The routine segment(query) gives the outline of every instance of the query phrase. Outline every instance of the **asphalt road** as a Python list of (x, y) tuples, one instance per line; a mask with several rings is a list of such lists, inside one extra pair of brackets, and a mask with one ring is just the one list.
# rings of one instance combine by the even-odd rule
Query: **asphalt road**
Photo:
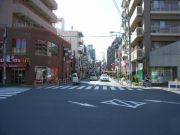
[(16, 87), (10, 87), (0, 88), (0, 135), (180, 135), (180, 95), (161, 90), (152, 90), (148, 88), (132, 88), (122, 87), (117, 83), (113, 81), (107, 82), (93, 81), (85, 80), (79, 85), (72, 86), (72, 84), (61, 86), (37, 87), (28, 88)]

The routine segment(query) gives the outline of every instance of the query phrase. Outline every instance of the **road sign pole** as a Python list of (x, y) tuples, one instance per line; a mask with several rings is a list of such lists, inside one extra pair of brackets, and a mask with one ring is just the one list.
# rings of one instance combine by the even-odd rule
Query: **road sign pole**
[(7, 62), (6, 53), (6, 47), (7, 33), (7, 23), (5, 23), (5, 32), (3, 36), (4, 37), (3, 50), (4, 48), (3, 53), (3, 58), (4, 62), (3, 69), (3, 84), (5, 84), (6, 76), (6, 60)]

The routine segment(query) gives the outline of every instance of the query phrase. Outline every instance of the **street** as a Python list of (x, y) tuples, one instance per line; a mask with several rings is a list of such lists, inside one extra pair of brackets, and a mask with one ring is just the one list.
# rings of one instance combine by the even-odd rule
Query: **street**
[(0, 87), (0, 135), (180, 135), (180, 95), (162, 90), (141, 87), (139, 88), (133, 88), (124, 87), (112, 80), (108, 82), (92, 81), (91, 82), (87, 79), (82, 81), (80, 85), (75, 85), (69, 84), (61, 86), (31, 87)]

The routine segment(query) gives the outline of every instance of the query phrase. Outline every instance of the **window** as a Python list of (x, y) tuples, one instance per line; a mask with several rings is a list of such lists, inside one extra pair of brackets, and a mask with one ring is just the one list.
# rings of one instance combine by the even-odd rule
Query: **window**
[(3, 54), (3, 40), (0, 40), (0, 54)]
[(59, 49), (58, 45), (53, 44), (55, 43), (48, 42), (48, 56), (54, 57), (58, 57), (59, 51)]
[(38, 55), (46, 55), (47, 57), (47, 41), (40, 40), (36, 40), (35, 49), (35, 54)]
[(153, 3), (154, 8), (165, 8), (165, 0), (154, 0)]
[(166, 22), (164, 21), (154, 21), (154, 28), (155, 30), (159, 30), (165, 28), (166, 26)]
[(26, 54), (26, 39), (13, 39), (12, 52), (14, 54)]

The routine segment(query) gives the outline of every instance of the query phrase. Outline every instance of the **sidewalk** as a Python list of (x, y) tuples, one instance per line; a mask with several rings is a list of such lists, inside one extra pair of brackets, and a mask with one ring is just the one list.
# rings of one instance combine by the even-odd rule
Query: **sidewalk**
[[(132, 88), (137, 88), (150, 89), (159, 90), (163, 90), (168, 92), (172, 92), (178, 94), (180, 94), (180, 87), (177, 87), (177, 90), (176, 87), (172, 86), (171, 87), (169, 91), (168, 86), (153, 86), (149, 87), (139, 86), (133, 86), (132, 84)], [(109, 78), (114, 81), (115, 81), (121, 85), (121, 86), (125, 87), (129, 87), (129, 85), (125, 82), (123, 80), (123, 83), (121, 83), (116, 80), (112, 78)]]

